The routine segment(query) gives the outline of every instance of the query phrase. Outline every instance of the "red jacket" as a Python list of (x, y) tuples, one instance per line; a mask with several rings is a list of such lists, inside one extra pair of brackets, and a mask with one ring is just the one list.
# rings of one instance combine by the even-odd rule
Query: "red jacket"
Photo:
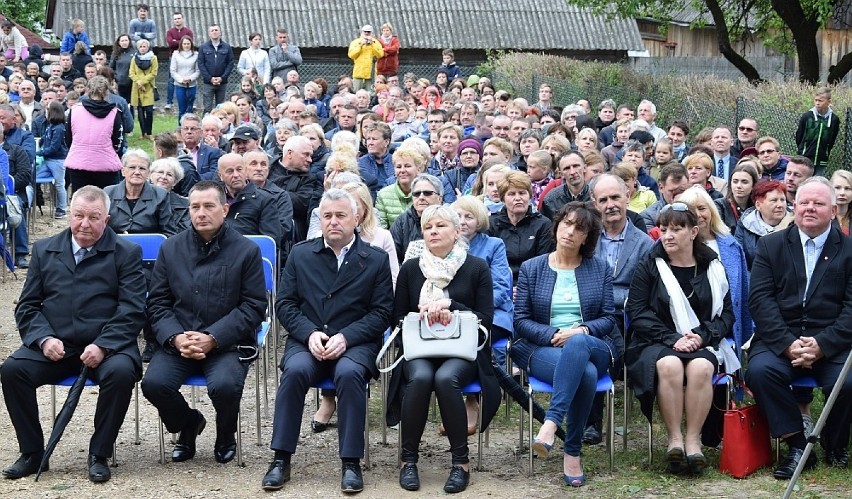
[(385, 56), (377, 60), (377, 73), (385, 76), (397, 74), (399, 65), (399, 50), (400, 46), (398, 36), (392, 34), (390, 42), (385, 43), (380, 36), (377, 40), (381, 43), (384, 50)]

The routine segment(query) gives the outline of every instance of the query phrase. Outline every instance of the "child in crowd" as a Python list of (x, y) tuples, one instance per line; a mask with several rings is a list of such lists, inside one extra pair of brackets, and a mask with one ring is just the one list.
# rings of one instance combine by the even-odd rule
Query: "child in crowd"
[(656, 143), (654, 150), (654, 155), (651, 160), (648, 173), (656, 180), (658, 181), (662, 168), (670, 164), (673, 164), (678, 162), (674, 155), (674, 147), (672, 141), (667, 138), (662, 138)]
[(67, 194), (65, 186), (65, 161), (68, 151), (65, 141), (65, 114), (62, 104), (57, 101), (51, 101), (46, 108), (46, 119), (47, 125), (42, 133), (41, 142), (41, 147), (36, 154), (45, 160), (39, 167), (42, 176), (52, 176), (54, 180), (54, 189), (56, 193), (56, 201), (55, 218), (65, 218), (67, 208)]

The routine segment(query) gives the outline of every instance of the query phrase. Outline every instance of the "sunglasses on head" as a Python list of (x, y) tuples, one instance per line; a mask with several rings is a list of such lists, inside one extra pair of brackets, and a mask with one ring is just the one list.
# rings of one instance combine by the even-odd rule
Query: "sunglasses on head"
[(661, 214), (670, 210), (677, 212), (685, 212), (689, 210), (688, 206), (684, 203), (680, 202), (675, 202), (677, 203), (672, 203), (665, 206), (661, 209)]

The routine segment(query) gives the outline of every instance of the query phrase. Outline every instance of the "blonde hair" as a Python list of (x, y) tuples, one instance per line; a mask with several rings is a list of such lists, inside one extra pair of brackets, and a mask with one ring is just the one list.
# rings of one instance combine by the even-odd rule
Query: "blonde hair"
[(426, 158), (424, 158), (421, 152), (413, 144), (408, 146), (402, 146), (395, 151), (392, 157), (394, 163), (400, 160), (410, 160), (418, 170), (419, 174), (425, 172), (426, 162)]
[(476, 221), (476, 232), (486, 232), (489, 227), (489, 213), (482, 200), (476, 196), (470, 195), (465, 195), (460, 197), (449, 206), (457, 211), (462, 210), (466, 211), (472, 214)]
[(333, 171), (354, 173), (360, 175), (360, 173), (355, 156), (337, 151), (335, 151), (328, 157), (325, 168), (327, 174)]
[(712, 199), (703, 187), (699, 185), (694, 185), (686, 190), (675, 199), (686, 204), (698, 217), (697, 208), (698, 203), (704, 203), (711, 214), (709, 225), (710, 232), (716, 236), (725, 236), (730, 234), (730, 230), (721, 219), (715, 204)]
[(377, 220), (373, 206), (372, 198), (368, 188), (362, 183), (349, 183), (341, 187), (343, 190), (349, 192), (359, 202), (358, 211), (360, 216), (359, 225), (362, 233), (369, 237), (372, 236), (377, 226)]

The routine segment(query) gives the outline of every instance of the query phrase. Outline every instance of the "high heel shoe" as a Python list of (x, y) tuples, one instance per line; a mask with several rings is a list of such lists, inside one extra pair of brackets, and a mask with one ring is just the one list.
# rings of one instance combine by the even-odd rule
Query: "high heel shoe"
[(322, 422), (315, 420), (311, 420), (311, 428), (313, 433), (319, 433), (323, 432), (333, 425), (331, 423), (331, 419), (333, 416), (335, 411), (333, 411), (328, 421)]
[(569, 486), (576, 488), (582, 487), (585, 483), (586, 479), (584, 474), (574, 477), (570, 476), (566, 474), (563, 474), (564, 482)]
[(534, 454), (537, 459), (546, 459), (551, 451), (553, 445), (547, 443), (542, 440), (535, 438), (531, 444), (531, 448)]

